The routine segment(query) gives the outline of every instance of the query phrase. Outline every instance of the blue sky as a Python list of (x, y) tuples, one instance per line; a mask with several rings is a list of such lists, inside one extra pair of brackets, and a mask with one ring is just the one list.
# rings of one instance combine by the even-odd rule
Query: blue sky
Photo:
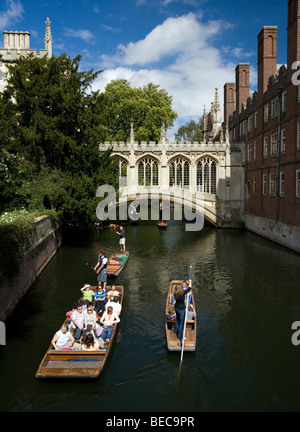
[(44, 47), (45, 21), (50, 17), (53, 41), (53, 53), (56, 57), (63, 53), (73, 58), (78, 54), (82, 55), (81, 67), (85, 70), (91, 69), (103, 71), (94, 83), (94, 89), (104, 90), (107, 83), (113, 79), (126, 78), (134, 88), (152, 82), (165, 89), (173, 98), (173, 108), (179, 114), (172, 130), (167, 132), (170, 140), (179, 127), (191, 119), (197, 120), (202, 116), (204, 104), (208, 111), (214, 98), (215, 88), (218, 88), (222, 107), (224, 82), (235, 81), (235, 67), (240, 62), (250, 63), (250, 89), (256, 91), (257, 36), (264, 25), (278, 25), (278, 64), (286, 63), (286, 53), (287, 1), (271, 0), (258, 1), (210, 0), (34, 0), (0, 0), (0, 46), (4, 47), (2, 31), (7, 30), (27, 31), (31, 32), (30, 47), (39, 50)]

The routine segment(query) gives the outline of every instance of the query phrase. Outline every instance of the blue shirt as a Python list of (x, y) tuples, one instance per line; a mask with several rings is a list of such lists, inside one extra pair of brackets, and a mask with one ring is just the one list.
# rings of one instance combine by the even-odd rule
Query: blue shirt
[(100, 293), (99, 295), (98, 291), (95, 291), (94, 298), (97, 299), (95, 298), (102, 300), (104, 300), (106, 296), (106, 292), (104, 289), (101, 295)]

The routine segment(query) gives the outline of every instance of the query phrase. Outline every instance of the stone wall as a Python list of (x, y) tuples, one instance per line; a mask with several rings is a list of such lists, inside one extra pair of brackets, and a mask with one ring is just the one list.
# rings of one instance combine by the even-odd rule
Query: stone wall
[(5, 321), (12, 312), (15, 307), (23, 297), (48, 263), (55, 254), (61, 245), (62, 241), (62, 226), (54, 223), (49, 216), (40, 216), (36, 221), (33, 236), (33, 244), (31, 248), (25, 252), (24, 259), (20, 262), (19, 271), (13, 278), (0, 278), (0, 321)]
[(245, 228), (259, 235), (299, 253), (300, 251), (300, 228), (295, 226), (288, 225), (281, 222), (276, 222), (275, 220), (262, 217), (254, 216), (246, 213), (245, 218)]

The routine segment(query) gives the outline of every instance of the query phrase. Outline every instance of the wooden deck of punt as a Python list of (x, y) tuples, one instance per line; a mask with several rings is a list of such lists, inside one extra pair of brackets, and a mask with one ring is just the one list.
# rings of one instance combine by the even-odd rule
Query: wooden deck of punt
[[(182, 281), (175, 280), (170, 283), (166, 304), (165, 317), (165, 326), (167, 347), (169, 351), (181, 351), (182, 347), (177, 337), (173, 332), (175, 324), (175, 320), (167, 320), (167, 313), (173, 291), (174, 285), (178, 283), (182, 283)], [(196, 318), (193, 320), (186, 320), (186, 329), (185, 336), (186, 340), (184, 342), (184, 351), (196, 351), (196, 329), (197, 327), (196, 322)], [(195, 307), (193, 292), (191, 290), (190, 294), (192, 297), (192, 302)]]
[[(97, 378), (103, 370), (109, 355), (112, 349), (112, 345), (117, 331), (118, 324), (116, 324), (109, 343), (105, 344), (105, 348), (94, 351), (72, 350), (56, 350), (50, 345), (36, 373), (36, 378)], [(123, 286), (116, 286), (116, 289), (121, 295), (120, 303), (123, 304), (124, 290)], [(71, 318), (66, 318), (65, 322), (69, 321)], [(107, 287), (108, 291), (111, 287)]]
[[(127, 251), (125, 252), (117, 252), (115, 253), (109, 258), (107, 268), (107, 275), (110, 276), (118, 276), (125, 266), (126, 265), (129, 258), (129, 252)], [(115, 264), (109, 264), (109, 261), (114, 259), (115, 257), (117, 258), (121, 258), (123, 257), (126, 256), (126, 258), (122, 263), (121, 261), (121, 265)]]

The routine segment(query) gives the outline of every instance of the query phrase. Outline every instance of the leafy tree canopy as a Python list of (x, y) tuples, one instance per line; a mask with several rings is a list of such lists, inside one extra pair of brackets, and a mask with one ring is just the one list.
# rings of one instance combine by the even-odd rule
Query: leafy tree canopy
[(105, 91), (98, 99), (99, 107), (101, 111), (102, 141), (126, 141), (130, 140), (131, 123), (134, 127), (135, 137), (136, 141), (158, 141), (160, 138), (162, 124), (164, 124), (166, 129), (172, 126), (173, 122), (177, 115), (172, 109), (172, 97), (164, 90), (157, 85), (150, 83), (141, 88), (132, 88), (129, 82), (123, 78), (118, 80), (114, 80), (106, 86)]
[(175, 136), (176, 141), (189, 141), (191, 142), (196, 141), (201, 142), (203, 139), (203, 119), (199, 119), (197, 123), (193, 120), (192, 120), (185, 125), (181, 126), (178, 130)]

